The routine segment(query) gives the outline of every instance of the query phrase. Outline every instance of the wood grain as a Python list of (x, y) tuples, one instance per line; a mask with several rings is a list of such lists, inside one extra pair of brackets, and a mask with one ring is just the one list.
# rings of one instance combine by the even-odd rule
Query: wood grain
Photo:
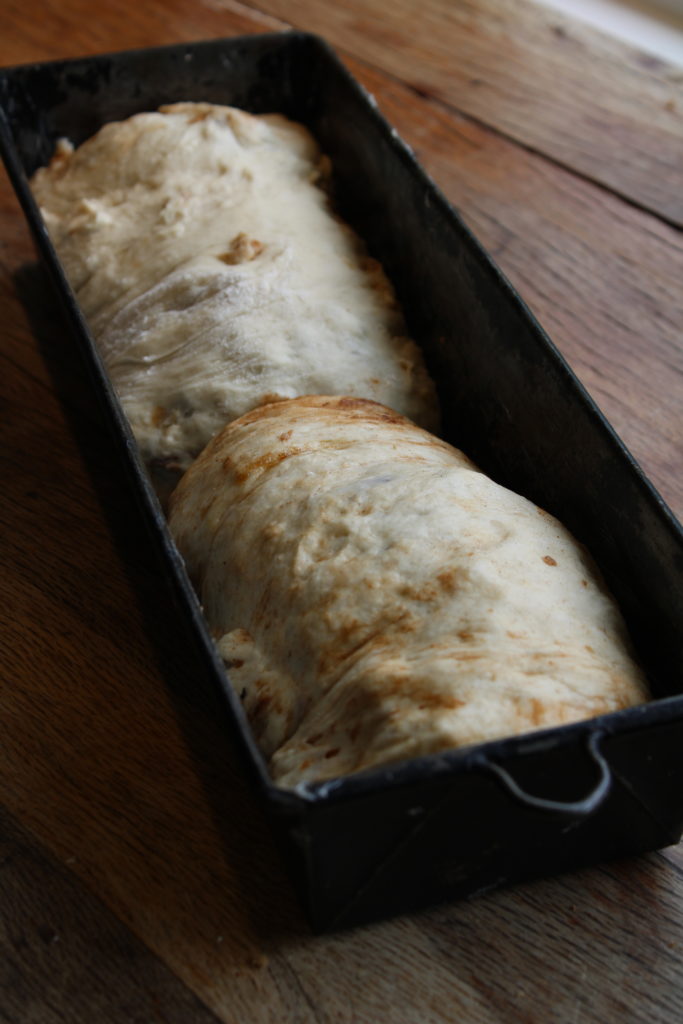
[(414, 149), (417, 156), (523, 297), (603, 411), (677, 514), (683, 514), (683, 481), (679, 470), (683, 456), (683, 347), (680, 327), (683, 322), (683, 234), (673, 227), (505, 139), (466, 118), (459, 117), (364, 66), (350, 60), (351, 69), (375, 95), (382, 111)]
[[(683, 164), (681, 146), (681, 118), (683, 114), (683, 71), (545, 7), (525, 0), (384, 0), (349, 0), (327, 5), (315, 0), (257, 0), (251, 5), (238, 0), (200, 0), (192, 6), (181, 0), (139, 5), (109, 2), (92, 18), (85, 0), (72, 0), (61, 9), (48, 0), (36, 0), (32, 19), (24, 18), (19, 0), (9, 0), (6, 19), (12, 26), (12, 36), (0, 45), (0, 63), (6, 64), (64, 55), (61, 39), (69, 39), (73, 55), (291, 26), (319, 33), (336, 46), (405, 82), (423, 95), (435, 98), (557, 161), (680, 226), (683, 222)], [(49, 21), (55, 33), (50, 38), (43, 28)]]
[[(0, 1015), (2, 1021), (25, 1024), (90, 1024), (94, 1021), (122, 1024), (162, 1020), (170, 1024), (216, 1024), (217, 1019), (116, 917), (63, 866), (39, 848), (34, 839), (5, 813), (0, 812), (0, 882), (5, 897), (0, 928), (0, 989), (3, 993)], [(124, 987), (120, 984), (121, 975), (127, 979)]]
[[(219, 720), (190, 686), (192, 659), (132, 508), (115, 456), (44, 278), (37, 272), (22, 216), (4, 176), (0, 181), (0, 422), (0, 620), (3, 639), (3, 714), (0, 718), (0, 775), (5, 812), (0, 880), (3, 965), (0, 1019), (30, 1024), (63, 1020), (300, 1022), (534, 1024), (619, 1021), (678, 1023), (683, 996), (680, 968), (683, 885), (683, 848), (535, 883), (351, 932), (316, 938), (310, 936)], [(646, 211), (558, 162), (542, 124), (533, 151), (492, 115), (462, 116), (451, 99), (415, 92), (431, 55), (414, 14), (414, 52), (401, 51), (408, 31), (397, 34), (403, 69), (388, 75), (371, 54), (384, 53), (399, 5), (387, 3), (385, 29), (375, 23), (376, 6), (350, 28), (350, 3), (336, 8), (308, 1), (289, 5), (287, 18), (310, 26), (347, 19), (342, 39), (349, 63), (532, 307), (676, 511), (683, 511), (681, 432), (681, 237), (653, 200)], [(39, 1), (27, 19), (24, 5), (6, 3), (0, 62), (9, 63), (271, 29), (278, 20), (238, 3), (101, 0), (95, 18), (85, 0)], [(465, 9), (478, 18), (474, 5), (462, 5), (441, 23), (440, 52), (458, 53)], [(492, 26), (481, 70), (495, 76)], [(503, 0), (495, 24), (508, 27), (511, 5)], [(588, 118), (589, 100), (577, 93), (576, 104)], [(490, 0), (478, 12), (496, 13)]]
[[(555, 166), (552, 161), (449, 109), (358, 60), (347, 59), (351, 71), (376, 95), (381, 107), (519, 291), (676, 514), (683, 515), (683, 482), (677, 468), (683, 455), (683, 353), (681, 344), (683, 249), (680, 232), (652, 214), (647, 215), (594, 184)], [(196, 19), (179, 0), (132, 9), (124, 19), (121, 4), (105, 4), (95, 26), (89, 26), (85, 0), (72, 0), (67, 10), (60, 10), (57, 23), (75, 40), (73, 52), (90, 53), (110, 48), (112, 35), (123, 40), (116, 46), (135, 47), (203, 36)], [(205, 34), (269, 32), (287, 24), (229, 0), (212, 0)], [(63, 53), (57, 38), (40, 33), (40, 46), (28, 52), (36, 27), (21, 21), (17, 39), (6, 40), (26, 59), (53, 59)], [(678, 156), (683, 156), (683, 122), (677, 126)], [(683, 196), (683, 159), (676, 160), (681, 176), (678, 194)], [(11, 63), (4, 55), (0, 39), (0, 63)]]
[[(332, 5), (306, 0), (293, 5), (287, 0), (259, 0), (253, 6), (328, 38), (332, 43), (414, 87), (420, 94), (435, 98), (584, 175), (677, 224), (683, 223), (683, 166), (681, 144), (681, 118), (683, 114), (683, 71), (542, 6), (523, 0), (379, 0), (346, 0)], [(233, 0), (212, 0), (212, 6), (225, 3), (231, 9)]]

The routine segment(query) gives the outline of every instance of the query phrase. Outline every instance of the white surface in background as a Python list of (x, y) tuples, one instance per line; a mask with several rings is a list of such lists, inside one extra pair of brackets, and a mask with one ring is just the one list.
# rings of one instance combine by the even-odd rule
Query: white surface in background
[(590, 24), (597, 28), (670, 62), (683, 66), (683, 0), (610, 0), (539, 0), (539, 2)]

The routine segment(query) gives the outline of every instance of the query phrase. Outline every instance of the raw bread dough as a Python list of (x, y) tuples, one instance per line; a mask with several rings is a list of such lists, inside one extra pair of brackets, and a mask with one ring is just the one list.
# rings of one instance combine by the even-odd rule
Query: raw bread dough
[(220, 432), (183, 478), (171, 501), (170, 527), (196, 586), (207, 619), (275, 780), (284, 786), (342, 775), (385, 763), (596, 716), (648, 700), (646, 681), (630, 655), (621, 616), (585, 551), (552, 516), (486, 477), (461, 453), (380, 404), (351, 398), (312, 396), (268, 405), (247, 414)]
[(357, 236), (331, 213), (322, 181), (326, 163), (308, 131), (278, 115), (254, 116), (234, 109), (206, 104), (181, 103), (106, 126), (76, 150), (62, 142), (49, 167), (37, 171), (31, 183), (60, 258), (107, 366), (146, 462), (155, 470), (183, 471), (211, 437), (230, 420), (267, 400), (310, 393), (348, 393), (378, 399), (434, 430), (438, 421), (438, 404), (418, 347), (410, 340), (392, 290), (380, 266), (368, 256)]

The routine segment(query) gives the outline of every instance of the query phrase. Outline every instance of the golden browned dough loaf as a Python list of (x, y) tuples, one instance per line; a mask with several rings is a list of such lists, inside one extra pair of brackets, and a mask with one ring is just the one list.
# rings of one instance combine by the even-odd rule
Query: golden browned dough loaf
[(31, 183), (58, 253), (104, 359), (145, 460), (162, 487), (164, 469), (180, 473), (225, 423), (265, 401), (309, 393), (350, 393), (380, 400), (433, 430), (438, 422), (437, 400), (418, 347), (409, 338), (389, 281), (355, 234), (332, 214), (322, 182), (327, 164), (307, 129), (279, 115), (253, 116), (240, 110), (203, 103), (181, 103), (108, 125), (76, 150), (63, 142), (50, 166), (37, 172)]
[(195, 583), (210, 626), (275, 780), (284, 786), (351, 773), (388, 762), (596, 716), (647, 700), (645, 679), (630, 656), (622, 620), (585, 551), (553, 517), (486, 477), (463, 454), (384, 406), (358, 399), (314, 396), (267, 405), (238, 419), (219, 434), (183, 478), (172, 500), (170, 527)]

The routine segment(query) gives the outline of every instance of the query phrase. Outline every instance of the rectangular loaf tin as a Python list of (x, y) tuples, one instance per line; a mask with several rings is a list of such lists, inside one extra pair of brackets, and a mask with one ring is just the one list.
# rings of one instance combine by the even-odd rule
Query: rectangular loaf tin
[[(172, 590), (197, 646), (196, 676), (187, 686), (204, 683), (225, 712), (226, 742), (236, 742), (315, 930), (346, 926), (493, 887), (675, 843), (683, 827), (683, 533), (677, 523), (512, 288), (381, 115), (323, 41), (301, 32), (211, 41), (0, 70), (0, 139), (4, 160), (40, 252), (55, 283), (121, 451)], [(183, 99), (231, 104), (257, 113), (279, 111), (309, 126), (333, 161), (339, 212), (359, 230), (394, 281), (412, 330), (437, 381), (444, 410), (444, 436), (463, 449), (491, 475), (557, 515), (591, 550), (620, 604), (656, 697), (647, 705), (586, 722), (407, 762), (363, 775), (285, 792), (272, 785), (209, 637), (202, 614), (141, 463), (127, 423), (52, 246), (28, 186), (28, 176), (48, 160), (60, 135), (78, 145), (106, 122)]]

